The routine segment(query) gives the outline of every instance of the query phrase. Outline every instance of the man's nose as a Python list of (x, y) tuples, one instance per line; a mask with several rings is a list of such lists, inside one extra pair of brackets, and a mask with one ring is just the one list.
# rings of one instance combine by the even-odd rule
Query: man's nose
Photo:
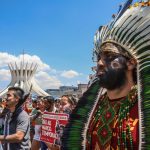
[(99, 66), (105, 66), (106, 65), (104, 61), (105, 60), (100, 59), (97, 64)]

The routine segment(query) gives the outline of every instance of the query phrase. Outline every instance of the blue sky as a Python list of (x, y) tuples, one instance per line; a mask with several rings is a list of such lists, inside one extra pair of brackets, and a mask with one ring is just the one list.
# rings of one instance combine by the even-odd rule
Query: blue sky
[(0, 90), (7, 86), (10, 81), (10, 75), (7, 65), (10, 61), (19, 59), (21, 54), (25, 51), (25, 57), (27, 61), (31, 61), (40, 62), (40, 67), (45, 66), (38, 70), (36, 76), (35, 76), (42, 88), (56, 88), (62, 85), (77, 85), (77, 83), (88, 83), (88, 75), (92, 73), (91, 68), (94, 64), (91, 59), (92, 55), (93, 41), (94, 34), (97, 29), (101, 25), (108, 23), (111, 19), (112, 14), (118, 12), (119, 4), (123, 3), (123, 0), (104, 0), (106, 1), (98, 0), (12, 0), (1, 0), (0, 3)]

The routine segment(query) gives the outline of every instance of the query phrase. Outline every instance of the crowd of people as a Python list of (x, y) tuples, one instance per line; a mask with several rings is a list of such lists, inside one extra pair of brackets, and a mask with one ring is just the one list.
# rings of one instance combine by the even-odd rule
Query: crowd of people
[(77, 102), (77, 98), (75, 96), (69, 95), (63, 95), (59, 98), (55, 100), (53, 96), (47, 96), (45, 97), (39, 96), (36, 98), (32, 99), (26, 96), (24, 96), (24, 92), (21, 88), (17, 87), (12, 87), (7, 90), (9, 91), (8, 92), (6, 98), (1, 98), (0, 103), (1, 110), (0, 119), (0, 133), (1, 149), (8, 149), (13, 150), (22, 149), (29, 150), (27, 149), (36, 150), (59, 150), (61, 146), (61, 135), (62, 137), (64, 127), (60, 126), (55, 130), (61, 131), (61, 134), (59, 133), (57, 138), (54, 143), (46, 142), (41, 140), (41, 136), (42, 122), (44, 112), (48, 112), (60, 114), (66, 114), (70, 115), (72, 111), (75, 107)]
[[(150, 121), (149, 117), (150, 107), (150, 38), (150, 1), (140, 1), (131, 6), (132, 0), (128, 0), (125, 4), (121, 6), (115, 18), (106, 26), (100, 26), (95, 35), (94, 42), (94, 51), (93, 51), (97, 65), (94, 77), (87, 90), (79, 100), (78, 103), (72, 96), (64, 95), (59, 99), (55, 100), (52, 96), (42, 97), (40, 96), (36, 99), (32, 100), (32, 107), (29, 106), (29, 102), (28, 100), (29, 94), (25, 95), (23, 90), (18, 87), (11, 87), (9, 88), (5, 99), (1, 99), (0, 104), (0, 134), (1, 149), (6, 150), (48, 150), (60, 150), (58, 149), (67, 150), (127, 150), (150, 149)], [(50, 134), (55, 140), (51, 142), (42, 135), (49, 135), (50, 131), (46, 133), (43, 129), (52, 130), (50, 127), (52, 122), (48, 122), (50, 118), (54, 119), (56, 133)], [(59, 123), (66, 121), (66, 117), (68, 119), (64, 126)]]

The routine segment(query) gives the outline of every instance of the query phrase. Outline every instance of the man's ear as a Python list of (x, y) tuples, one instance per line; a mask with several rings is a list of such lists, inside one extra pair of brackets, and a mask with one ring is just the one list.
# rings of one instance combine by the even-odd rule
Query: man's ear
[(137, 63), (135, 59), (132, 59), (128, 60), (127, 64), (128, 70), (132, 70), (136, 67)]
[(19, 98), (20, 97), (16, 96), (16, 102), (19, 102)]

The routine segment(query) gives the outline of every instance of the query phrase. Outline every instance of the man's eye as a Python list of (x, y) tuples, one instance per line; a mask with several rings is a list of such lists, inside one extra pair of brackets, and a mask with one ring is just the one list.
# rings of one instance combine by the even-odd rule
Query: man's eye
[(101, 57), (99, 54), (97, 57), (97, 61), (98, 61), (102, 58)]
[(106, 57), (108, 58), (107, 59), (111, 61), (112, 61), (118, 57), (116, 56), (110, 55)]
[(116, 56), (112, 55), (108, 55), (105, 57), (110, 58), (114, 58)]
[(111, 67), (114, 68), (120, 68), (121, 66), (119, 62), (119, 59), (118, 58), (114, 59), (111, 63)]
[(7, 97), (10, 97), (10, 94), (7, 94)]

